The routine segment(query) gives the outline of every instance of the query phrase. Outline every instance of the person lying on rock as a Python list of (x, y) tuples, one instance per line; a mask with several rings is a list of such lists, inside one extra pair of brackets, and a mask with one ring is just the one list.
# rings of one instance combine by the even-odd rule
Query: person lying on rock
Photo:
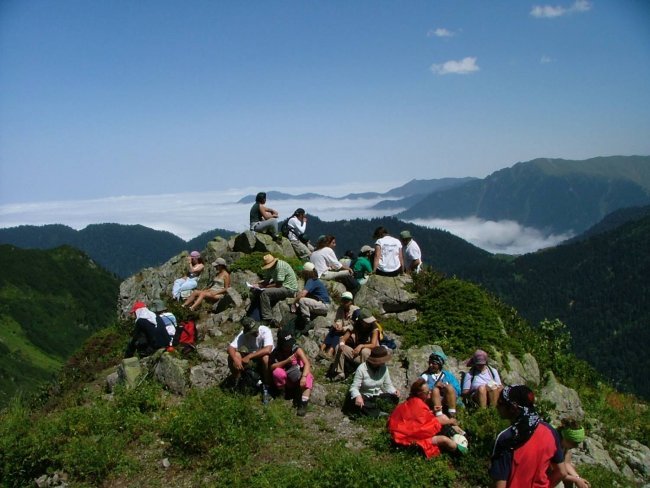
[(302, 274), (305, 281), (304, 288), (298, 292), (291, 307), (292, 313), (298, 313), (298, 319), (295, 327), (305, 333), (312, 328), (311, 322), (312, 316), (326, 316), (329, 309), (330, 299), (328, 291), (324, 283), (318, 279), (313, 263), (307, 262), (303, 265)]
[(263, 385), (263, 400), (266, 404), (269, 399), (268, 386), (270, 382), (269, 357), (273, 349), (274, 344), (272, 330), (249, 317), (244, 317), (241, 321), (242, 329), (229, 345), (227, 349), (228, 357), (228, 364), (231, 374), (232, 384), (237, 387), (243, 372), (248, 367), (254, 367), (262, 379)]
[(135, 315), (135, 326), (132, 337), (126, 348), (124, 357), (127, 358), (133, 357), (136, 351), (139, 357), (143, 357), (151, 355), (159, 349), (165, 348), (169, 345), (170, 339), (163, 320), (152, 311), (148, 309), (145, 303), (140, 301), (136, 301), (129, 312)]
[(379, 345), (379, 329), (375, 318), (368, 310), (362, 310), (359, 314), (355, 322), (354, 328), (352, 332), (347, 332), (341, 337), (334, 361), (333, 381), (341, 381), (345, 379), (346, 363), (355, 367), (365, 362), (370, 355), (372, 350)]
[(398, 405), (389, 417), (387, 425), (393, 443), (399, 446), (408, 447), (414, 445), (418, 446), (427, 458), (437, 456), (443, 451), (453, 452), (457, 451), (464, 455), (467, 451), (467, 440), (464, 436), (464, 432), (459, 428), (456, 419), (450, 418), (443, 414), (435, 415), (430, 409), (427, 403), (430, 397), (430, 391), (427, 381), (420, 377), (411, 385), (409, 398), (405, 402)]
[(470, 367), (470, 371), (466, 373), (463, 379), (462, 390), (462, 396), (473, 401), (482, 408), (489, 406), (495, 407), (500, 393), (503, 388), (498, 371), (494, 368), (488, 365), (488, 355), (485, 351), (478, 349), (474, 354), (465, 364)]
[(399, 392), (393, 385), (386, 363), (390, 360), (392, 355), (386, 347), (378, 346), (373, 348), (366, 361), (357, 368), (343, 408), (344, 412), (352, 416), (360, 416), (378, 417), (384, 415), (388, 415), (399, 401)]
[(360, 308), (353, 304), (353, 294), (347, 291), (341, 294), (341, 304), (337, 309), (334, 322), (320, 347), (319, 357), (326, 359), (332, 359), (338, 347), (342, 337), (345, 333), (353, 331), (355, 323), (360, 313)]
[(443, 406), (451, 418), (455, 417), (457, 400), (460, 394), (460, 385), (454, 375), (449, 371), (443, 369), (446, 359), (446, 355), (441, 351), (436, 351), (429, 356), (428, 363), (428, 368), (421, 376), (427, 383), (430, 393), (430, 402), (433, 407), (434, 414), (440, 417), (443, 413)]
[(211, 287), (206, 289), (193, 291), (183, 304), (183, 307), (188, 307), (194, 312), (204, 300), (217, 301), (225, 295), (230, 285), (230, 275), (226, 261), (222, 258), (218, 258), (211, 264), (215, 268), (216, 274), (213, 279), (213, 283)]
[(314, 381), (311, 371), (311, 362), (303, 350), (296, 343), (295, 337), (291, 334), (279, 330), (277, 347), (271, 352), (270, 360), (273, 383), (276, 389), (284, 393), (286, 398), (292, 398), (297, 409), (297, 416), (305, 416)]

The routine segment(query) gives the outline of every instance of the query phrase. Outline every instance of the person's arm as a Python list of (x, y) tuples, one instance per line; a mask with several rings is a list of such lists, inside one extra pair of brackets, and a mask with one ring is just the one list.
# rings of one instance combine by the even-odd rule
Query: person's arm
[[(359, 407), (363, 406), (363, 399), (360, 392), (363, 382), (362, 372), (365, 368), (358, 367), (355, 372), (351, 386), (349, 391), (351, 399), (355, 400), (355, 402)], [(357, 402), (360, 400), (360, 404)]]
[(198, 263), (194, 265), (190, 265), (190, 272), (194, 274), (200, 274), (204, 268), (204, 264), (202, 263)]
[(404, 272), (405, 268), (404, 267), (404, 261), (403, 250), (401, 247), (399, 250), (400, 272)]
[(276, 362), (271, 365), (271, 369), (272, 371), (278, 368), (283, 368), (288, 365), (291, 364), (292, 360), (294, 357), (293, 353), (292, 355), (291, 355), (287, 358), (281, 361)]
[(551, 465), (551, 474), (549, 478), (550, 479), (549, 486), (555, 487), (559, 482), (564, 480), (567, 476), (567, 471), (566, 464), (563, 462), (557, 464), (553, 463)]
[(347, 342), (351, 335), (352, 334), (351, 331), (346, 331), (341, 337), (339, 341), (339, 347), (343, 345)]
[(306, 377), (311, 373), (311, 363), (309, 359), (302, 349), (303, 348), (298, 348), (296, 352), (296, 356), (299, 360), (303, 362), (304, 366), (303, 367), (301, 381), (301, 387), (304, 379), (306, 381)]
[(375, 250), (373, 262), (373, 267), (372, 272), (376, 272), (377, 269), (380, 261), (381, 251), (381, 246), (377, 244), (375, 244)]
[(235, 368), (235, 369), (239, 370), (243, 370), (243, 365), (240, 354), (237, 354), (238, 350), (230, 344), (227, 349), (227, 352), (232, 361)]
[(273, 346), (265, 346), (252, 353), (248, 353), (242, 360), (247, 363), (248, 361), (262, 357), (266, 355), (270, 355), (273, 349)]
[(494, 482), (494, 488), (506, 488), (507, 484), (507, 481), (505, 480), (499, 480)]
[(387, 392), (385, 393), (393, 394), (399, 397), (399, 392), (394, 386), (392, 382), (392, 380), (387, 368), (383, 378), (382, 387), (382, 391)]
[(371, 349), (378, 346), (379, 344), (379, 331), (376, 327), (376, 329), (374, 329), (372, 334), (371, 341), (367, 343), (357, 345), (354, 350), (357, 355), (360, 354), (362, 349), (370, 348)]
[(308, 291), (305, 289), (301, 290), (300, 290), (296, 296), (296, 297), (293, 302), (294, 305), (297, 305), (300, 299), (301, 299), (307, 296), (308, 295)]
[(224, 290), (226, 290), (230, 288), (231, 282), (230, 274), (229, 273), (225, 273), (224, 280)]
[(260, 204), (259, 207), (260, 213), (262, 216), (264, 220), (268, 220), (272, 218), (277, 218), (279, 214), (278, 213), (277, 211), (271, 208), (266, 206), (267, 205)]

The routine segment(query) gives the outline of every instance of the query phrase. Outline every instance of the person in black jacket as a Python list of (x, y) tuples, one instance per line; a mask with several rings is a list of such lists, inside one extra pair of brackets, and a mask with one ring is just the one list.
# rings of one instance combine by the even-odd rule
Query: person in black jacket
[(145, 303), (139, 301), (134, 303), (130, 311), (131, 314), (135, 314), (136, 319), (134, 332), (131, 340), (127, 346), (124, 357), (127, 358), (133, 357), (136, 351), (141, 358), (153, 354), (156, 350), (167, 347), (169, 338), (163, 319), (147, 308)]

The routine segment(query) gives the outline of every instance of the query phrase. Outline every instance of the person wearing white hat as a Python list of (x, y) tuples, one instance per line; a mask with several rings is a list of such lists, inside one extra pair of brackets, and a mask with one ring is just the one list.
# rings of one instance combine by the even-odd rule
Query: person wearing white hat
[(320, 347), (319, 357), (326, 359), (331, 359), (336, 351), (342, 336), (347, 332), (352, 332), (356, 321), (360, 313), (360, 308), (353, 304), (353, 297), (352, 293), (347, 291), (341, 294), (341, 304), (337, 309), (334, 322)]

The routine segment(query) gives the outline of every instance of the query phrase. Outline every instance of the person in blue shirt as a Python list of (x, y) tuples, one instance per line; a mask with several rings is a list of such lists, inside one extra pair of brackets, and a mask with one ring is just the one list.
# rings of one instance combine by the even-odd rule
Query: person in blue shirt
[(302, 274), (305, 281), (303, 289), (297, 293), (291, 308), (293, 312), (299, 314), (298, 323), (303, 324), (302, 330), (305, 332), (311, 328), (310, 323), (313, 316), (323, 316), (327, 315), (331, 301), (328, 291), (324, 283), (318, 279), (314, 264), (310, 262), (306, 262), (303, 267)]
[(457, 400), (461, 392), (459, 383), (455, 376), (448, 370), (443, 369), (446, 361), (446, 355), (441, 351), (436, 351), (429, 356), (428, 363), (428, 369), (420, 377), (426, 380), (430, 390), (430, 401), (433, 406), (434, 412), (437, 417), (443, 415), (443, 405), (446, 409), (449, 417), (455, 417)]

